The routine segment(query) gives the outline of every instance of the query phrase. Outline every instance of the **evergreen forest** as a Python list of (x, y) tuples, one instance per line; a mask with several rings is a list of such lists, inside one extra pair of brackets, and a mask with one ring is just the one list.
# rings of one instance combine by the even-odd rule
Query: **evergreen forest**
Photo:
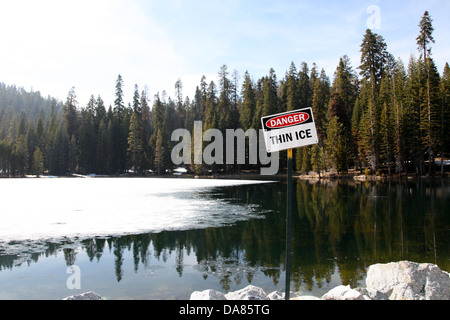
[[(425, 12), (418, 26), (417, 55), (413, 53), (408, 61), (402, 61), (391, 53), (383, 36), (367, 29), (362, 38), (359, 66), (353, 67), (348, 55), (340, 58), (332, 79), (314, 63), (310, 66), (304, 61), (297, 67), (293, 62), (280, 80), (272, 67), (266, 76), (254, 80), (248, 71), (242, 76), (225, 65), (220, 67), (216, 81), (208, 81), (203, 75), (192, 99), (183, 95), (183, 85), (181, 79), (174, 84), (175, 97), (169, 97), (165, 91), (150, 97), (148, 90), (140, 90), (136, 83), (133, 97), (127, 98), (123, 94), (124, 79), (118, 74), (115, 89), (115, 102), (107, 107), (101, 97), (92, 95), (86, 105), (80, 105), (74, 87), (68, 93), (66, 101), (61, 101), (0, 82), (0, 177), (18, 177), (46, 174), (60, 176), (75, 174), (117, 175), (126, 173), (140, 175), (148, 174), (163, 175), (175, 168), (171, 160), (171, 151), (176, 142), (171, 141), (172, 131), (182, 127), (193, 133), (194, 121), (202, 121), (204, 131), (213, 128), (224, 132), (228, 129), (261, 129), (261, 116), (312, 107), (320, 141), (318, 145), (295, 150), (295, 168), (298, 173), (316, 172), (320, 174), (334, 168), (341, 175), (352, 169), (369, 174), (387, 175), (402, 174), (445, 174), (444, 160), (450, 153), (450, 135), (446, 132), (450, 119), (450, 68), (448, 62), (440, 74), (433, 58), (434, 30), (430, 14)], [(193, 165), (186, 169), (196, 174), (229, 173), (245, 170), (258, 170), (260, 165), (247, 164), (243, 165)], [(285, 155), (281, 155), (281, 168), (286, 164)]]

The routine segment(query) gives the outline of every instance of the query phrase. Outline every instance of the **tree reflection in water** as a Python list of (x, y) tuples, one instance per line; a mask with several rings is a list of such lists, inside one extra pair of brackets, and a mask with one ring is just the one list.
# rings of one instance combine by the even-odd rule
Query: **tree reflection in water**
[[(321, 288), (331, 281), (333, 275), (338, 274), (343, 285), (359, 286), (364, 279), (366, 270), (370, 264), (404, 260), (435, 263), (443, 270), (450, 271), (450, 216), (447, 211), (450, 206), (450, 184), (446, 179), (412, 181), (400, 183), (360, 183), (343, 181), (311, 182), (300, 181), (295, 184), (293, 233), (292, 278), (295, 290), (311, 290), (315, 287)], [(149, 267), (151, 256), (163, 262), (174, 257), (178, 276), (183, 277), (185, 255), (195, 254), (196, 264), (193, 268), (202, 275), (203, 279), (216, 278), (225, 292), (235, 285), (243, 287), (252, 283), (255, 274), (262, 274), (277, 286), (282, 282), (284, 276), (285, 246), (285, 223), (286, 189), (283, 183), (274, 184), (230, 187), (209, 191), (207, 196), (221, 198), (227, 201), (252, 206), (259, 205), (262, 218), (237, 223), (226, 227), (180, 231), (167, 231), (159, 233), (100, 238), (45, 244), (45, 251), (29, 254), (24, 261), (38, 262), (41, 257), (48, 257), (62, 250), (68, 267), (76, 263), (77, 253), (72, 244), (79, 243), (91, 262), (100, 261), (104, 255), (114, 255), (114, 268), (117, 281), (122, 281), (125, 252), (130, 253), (133, 258), (134, 271)], [(14, 268), (21, 256), (0, 251), (0, 270)]]

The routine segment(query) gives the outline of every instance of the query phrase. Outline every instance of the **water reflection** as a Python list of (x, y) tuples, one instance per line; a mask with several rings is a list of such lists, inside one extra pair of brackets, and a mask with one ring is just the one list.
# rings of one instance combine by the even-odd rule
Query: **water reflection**
[[(365, 277), (365, 271), (370, 264), (404, 260), (435, 263), (445, 270), (450, 271), (450, 216), (448, 209), (450, 202), (450, 186), (447, 180), (419, 180), (414, 182), (394, 183), (318, 182), (297, 182), (295, 186), (293, 233), (292, 279), (295, 290), (311, 290), (322, 287), (331, 282), (333, 275), (338, 274), (343, 285), (359, 286)], [(174, 259), (177, 273), (181, 279), (185, 271), (184, 256), (195, 256), (196, 264), (194, 268), (205, 279), (212, 278), (217, 280), (224, 291), (228, 291), (233, 285), (244, 286), (252, 283), (255, 275), (261, 273), (276, 286), (283, 282), (285, 254), (285, 225), (286, 189), (283, 183), (278, 184), (229, 187), (209, 191), (206, 196), (249, 205), (259, 204), (265, 218), (241, 222), (225, 227), (194, 230), (176, 231), (118, 237), (100, 238), (54, 243), (41, 243), (46, 249), (40, 253), (30, 253), (22, 263), (37, 263), (41, 258), (51, 256), (63, 251), (67, 266), (76, 264), (79, 244), (92, 262), (98, 262), (106, 255), (113, 255), (115, 275), (117, 282), (123, 281), (124, 258), (132, 256), (135, 274), (142, 268), (148, 268), (151, 256), (163, 262)], [(5, 254), (0, 251), (0, 270), (14, 268), (22, 256)]]

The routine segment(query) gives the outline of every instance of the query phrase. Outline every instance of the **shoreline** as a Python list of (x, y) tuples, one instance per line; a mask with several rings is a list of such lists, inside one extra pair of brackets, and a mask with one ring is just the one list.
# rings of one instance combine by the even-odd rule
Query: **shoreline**
[[(86, 174), (73, 173), (62, 176), (44, 175), (37, 176), (35, 175), (26, 175), (22, 177), (0, 177), (0, 179), (7, 179), (40, 178), (44, 179), (53, 178), (144, 178), (183, 179), (219, 179), (242, 180), (274, 180), (272, 181), (286, 180), (288, 175), (285, 170), (281, 171), (275, 175), (262, 175), (256, 170), (241, 170), (243, 171), (227, 173), (220, 172), (203, 175), (197, 175), (193, 173), (185, 172), (180, 172), (174, 171), (160, 176), (153, 174), (137, 174), (129, 172), (120, 174), (104, 175), (98, 175), (94, 173)], [(444, 176), (439, 173), (420, 175), (413, 173), (406, 173), (386, 175), (387, 174), (375, 175), (365, 174), (362, 172), (351, 168), (347, 173), (339, 174), (335, 171), (330, 171), (319, 174), (311, 171), (307, 174), (293, 172), (292, 176), (293, 180), (298, 180), (315, 182), (324, 181), (349, 181), (364, 182), (368, 181), (375, 182), (383, 182), (394, 181), (396, 182), (422, 180), (437, 180), (450, 178), (450, 172), (444, 172)]]
[[(287, 173), (279, 173), (276, 175), (261, 175), (255, 172), (242, 172), (238, 173), (219, 173), (211, 175), (198, 175), (186, 173), (187, 174), (170, 174), (158, 176), (156, 175), (137, 175), (131, 174), (109, 175), (97, 175), (93, 174), (87, 175), (76, 174), (61, 176), (52, 176), (42, 175), (38, 177), (31, 175), (27, 175), (23, 177), (0, 177), (0, 179), (49, 179), (53, 178), (57, 179), (62, 178), (141, 178), (156, 179), (154, 178), (166, 179), (217, 179), (240, 180), (271, 180), (275, 181), (284, 180), (288, 177)], [(294, 181), (298, 180), (314, 182), (327, 181), (344, 181), (367, 182), (402, 182), (420, 180), (445, 180), (450, 178), (450, 173), (445, 173), (443, 177), (441, 174), (431, 175), (401, 174), (395, 174), (390, 176), (366, 175), (353, 172), (346, 174), (327, 173), (319, 176), (318, 174), (304, 174), (294, 173), (292, 177)]]

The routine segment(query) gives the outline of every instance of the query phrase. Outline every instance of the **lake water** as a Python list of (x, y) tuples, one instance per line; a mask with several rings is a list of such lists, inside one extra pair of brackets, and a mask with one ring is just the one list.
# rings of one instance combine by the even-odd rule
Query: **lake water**
[[(267, 292), (284, 289), (286, 185), (283, 181), (247, 181), (168, 179), (97, 178), (93, 179), (0, 179), (1, 200), (0, 223), (0, 299), (58, 299), (88, 291), (94, 291), (108, 299), (140, 299), (163, 300), (188, 299), (193, 291), (212, 289), (227, 292), (241, 289), (250, 284), (262, 287)], [(339, 285), (363, 286), (367, 268), (372, 264), (403, 260), (434, 263), (450, 272), (450, 184), (448, 180), (423, 180), (399, 183), (311, 182), (294, 182), (294, 208), (291, 289), (304, 294), (319, 296)], [(80, 284), (80, 289), (72, 289), (70, 284)]]

